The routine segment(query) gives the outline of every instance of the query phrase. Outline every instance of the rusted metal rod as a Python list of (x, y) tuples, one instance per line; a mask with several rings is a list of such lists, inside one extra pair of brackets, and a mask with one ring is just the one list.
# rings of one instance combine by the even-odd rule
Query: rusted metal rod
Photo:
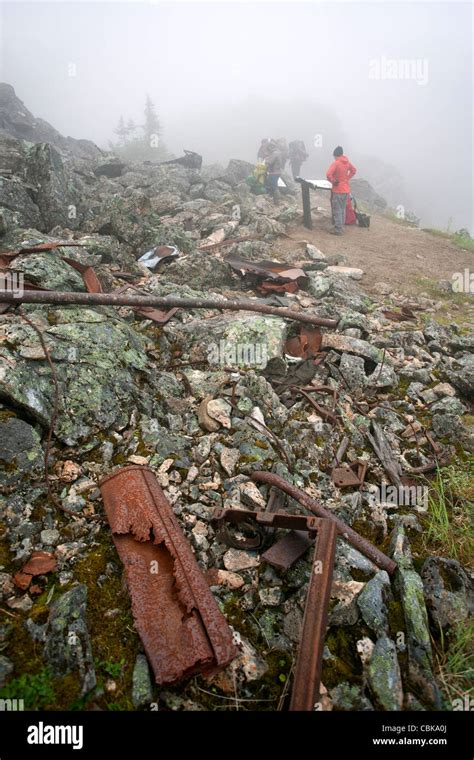
[(241, 311), (251, 311), (280, 317), (306, 323), (333, 328), (337, 327), (339, 319), (331, 319), (292, 310), (288, 308), (267, 306), (250, 299), (227, 299), (189, 298), (128, 295), (109, 293), (64, 292), (52, 291), (25, 291), (19, 298), (14, 292), (4, 291), (0, 295), (0, 301), (7, 303), (25, 303), (97, 306), (101, 305), (141, 307), (174, 307), (192, 309), (211, 309)]
[(323, 654), (333, 573), (337, 532), (336, 526), (332, 520), (322, 519), (318, 521), (318, 528), (310, 582), (307, 595), (301, 637), (298, 652), (290, 706), (290, 711), (314, 711), (319, 699)]
[(323, 518), (327, 518), (333, 521), (337, 527), (338, 533), (357, 549), (381, 568), (386, 570), (389, 574), (393, 574), (397, 568), (397, 564), (370, 542), (347, 525), (319, 503), (303, 491), (292, 485), (282, 478), (275, 474), (263, 471), (255, 471), (251, 476), (253, 481), (267, 484), (278, 487), (301, 504), (319, 517)]

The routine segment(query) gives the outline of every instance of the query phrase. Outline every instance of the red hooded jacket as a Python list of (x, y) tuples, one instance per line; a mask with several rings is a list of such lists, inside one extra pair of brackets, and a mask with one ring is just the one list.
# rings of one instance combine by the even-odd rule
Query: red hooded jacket
[(356, 173), (356, 169), (345, 155), (343, 155), (336, 158), (327, 171), (327, 178), (332, 184), (332, 193), (350, 193), (349, 181)]

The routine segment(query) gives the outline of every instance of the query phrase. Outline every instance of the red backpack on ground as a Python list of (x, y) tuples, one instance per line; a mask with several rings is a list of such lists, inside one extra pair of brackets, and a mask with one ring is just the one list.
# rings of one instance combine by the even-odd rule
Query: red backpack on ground
[(350, 225), (355, 224), (357, 220), (355, 211), (353, 207), (351, 194), (349, 193), (347, 198), (345, 218), (345, 225)]

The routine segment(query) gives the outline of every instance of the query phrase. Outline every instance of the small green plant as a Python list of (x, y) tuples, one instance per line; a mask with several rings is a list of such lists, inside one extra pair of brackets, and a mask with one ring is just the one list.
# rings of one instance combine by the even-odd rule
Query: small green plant
[(426, 518), (425, 547), (427, 551), (435, 550), (450, 557), (455, 557), (466, 563), (472, 561), (474, 546), (474, 538), (472, 526), (474, 521), (474, 456), (471, 455), (464, 461), (442, 468), (437, 469), (435, 477), (431, 480), (426, 480), (429, 489), (428, 502), (428, 512)]
[(50, 669), (46, 667), (37, 674), (31, 674), (25, 673), (16, 678), (11, 680), (4, 688), (0, 690), (0, 698), (5, 699), (20, 699), (24, 701), (24, 706), (26, 710), (41, 710), (52, 704), (55, 700), (55, 694), (52, 683), (52, 675)]
[(110, 677), (115, 679), (120, 677), (122, 673), (125, 663), (125, 659), (121, 658), (118, 662), (106, 661), (98, 662), (97, 667)]

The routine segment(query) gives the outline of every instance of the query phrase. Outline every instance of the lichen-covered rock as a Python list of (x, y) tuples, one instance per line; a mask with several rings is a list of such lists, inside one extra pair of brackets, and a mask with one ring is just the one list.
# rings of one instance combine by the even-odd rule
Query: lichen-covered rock
[(9, 178), (0, 177), (0, 206), (15, 214), (15, 226), (28, 226), (37, 227), (41, 225), (42, 221), (40, 211), (38, 207), (31, 197), (24, 185), (17, 177)]
[[(350, 354), (354, 354), (377, 364), (382, 362), (384, 358), (382, 351), (366, 341), (339, 334), (332, 332), (328, 332), (323, 334), (321, 349), (332, 349)], [(391, 359), (385, 356), (385, 361), (391, 365)]]
[(150, 704), (153, 698), (152, 687), (149, 668), (147, 660), (143, 653), (136, 656), (132, 679), (132, 700), (135, 708)]
[(32, 426), (24, 421), (13, 416), (2, 417), (0, 414), (0, 491), (6, 487), (10, 487), (19, 483), (26, 475), (39, 475), (42, 465), (42, 451), (40, 434)]
[(334, 710), (341, 711), (373, 711), (374, 708), (369, 699), (364, 695), (360, 686), (343, 681), (329, 691), (330, 698), (331, 698)]
[(397, 711), (402, 709), (403, 701), (403, 693), (400, 669), (397, 657), (396, 647), (393, 641), (387, 636), (381, 636), (376, 642), (369, 665), (369, 683), (375, 699), (385, 711)]
[[(144, 349), (144, 341), (138, 333), (113, 314), (70, 307), (48, 311), (53, 324), (45, 320), (42, 310), (35, 311), (33, 319), (42, 331), (56, 370), (59, 388), (59, 408), (55, 428), (55, 435), (69, 445), (87, 438), (94, 429), (107, 430), (113, 425), (124, 426), (128, 419), (128, 410), (133, 403), (146, 407), (146, 385), (141, 387), (141, 379), (148, 370), (148, 362)], [(0, 339), (3, 343), (0, 349), (0, 392), (13, 404), (25, 409), (44, 426), (49, 426), (53, 407), (54, 388), (49, 367), (36, 332), (18, 318), (0, 321)]]
[(77, 177), (65, 167), (61, 155), (57, 149), (48, 143), (39, 143), (31, 147), (28, 153), (26, 169), (26, 177), (28, 182), (33, 188), (34, 200), (40, 211), (43, 229), (47, 232), (56, 225), (76, 229), (83, 219), (84, 207), (84, 200)]
[[(339, 372), (342, 373), (350, 390), (355, 391), (361, 391), (367, 386), (367, 377), (365, 373), (364, 363), (364, 359), (361, 357), (350, 355), (352, 354), (343, 353), (339, 365)], [(333, 376), (337, 379), (339, 379), (340, 375), (337, 370), (333, 370)]]
[(358, 607), (365, 622), (379, 637), (388, 633), (388, 615), (387, 602), (391, 596), (390, 581), (387, 572), (382, 570), (377, 573), (365, 586), (357, 600)]
[(435, 627), (445, 629), (450, 626), (461, 623), (469, 618), (474, 612), (474, 583), (468, 573), (457, 560), (440, 557), (430, 557), (424, 562), (421, 572), (427, 606)]
[(309, 271), (307, 274), (308, 276), (308, 283), (306, 287), (309, 293), (313, 296), (318, 299), (330, 294), (332, 287), (332, 281), (327, 277), (318, 273)]
[(397, 563), (398, 567), (395, 576), (395, 586), (402, 604), (404, 615), (407, 637), (409, 680), (425, 702), (440, 710), (441, 700), (439, 690), (433, 674), (433, 661), (427, 612), (424, 597), (422, 580), (413, 567), (410, 548), (402, 525), (398, 523), (394, 529), (391, 541), (391, 555)]
[(88, 632), (86, 616), (87, 598), (87, 587), (81, 583), (60, 596), (51, 606), (46, 632), (44, 655), (54, 674), (61, 677), (72, 671), (78, 672), (81, 685), (81, 694), (84, 695), (96, 686), (96, 679), (90, 638)]
[(168, 265), (164, 271), (161, 278), (165, 282), (171, 282), (181, 284), (191, 284), (196, 288), (206, 291), (213, 288), (220, 288), (233, 285), (234, 281), (230, 268), (225, 262), (217, 259), (208, 252), (203, 251), (190, 254), (185, 257), (177, 259)]
[(281, 356), (286, 330), (286, 324), (283, 319), (265, 315), (226, 315), (205, 320), (197, 319), (185, 323), (173, 322), (165, 326), (164, 333), (169, 341), (193, 361), (207, 360), (210, 369), (217, 370), (227, 366), (252, 368), (261, 371), (272, 357)]
[(449, 381), (459, 390), (462, 395), (469, 399), (474, 397), (474, 354), (465, 354), (464, 356), (457, 358), (451, 370), (447, 373)]

